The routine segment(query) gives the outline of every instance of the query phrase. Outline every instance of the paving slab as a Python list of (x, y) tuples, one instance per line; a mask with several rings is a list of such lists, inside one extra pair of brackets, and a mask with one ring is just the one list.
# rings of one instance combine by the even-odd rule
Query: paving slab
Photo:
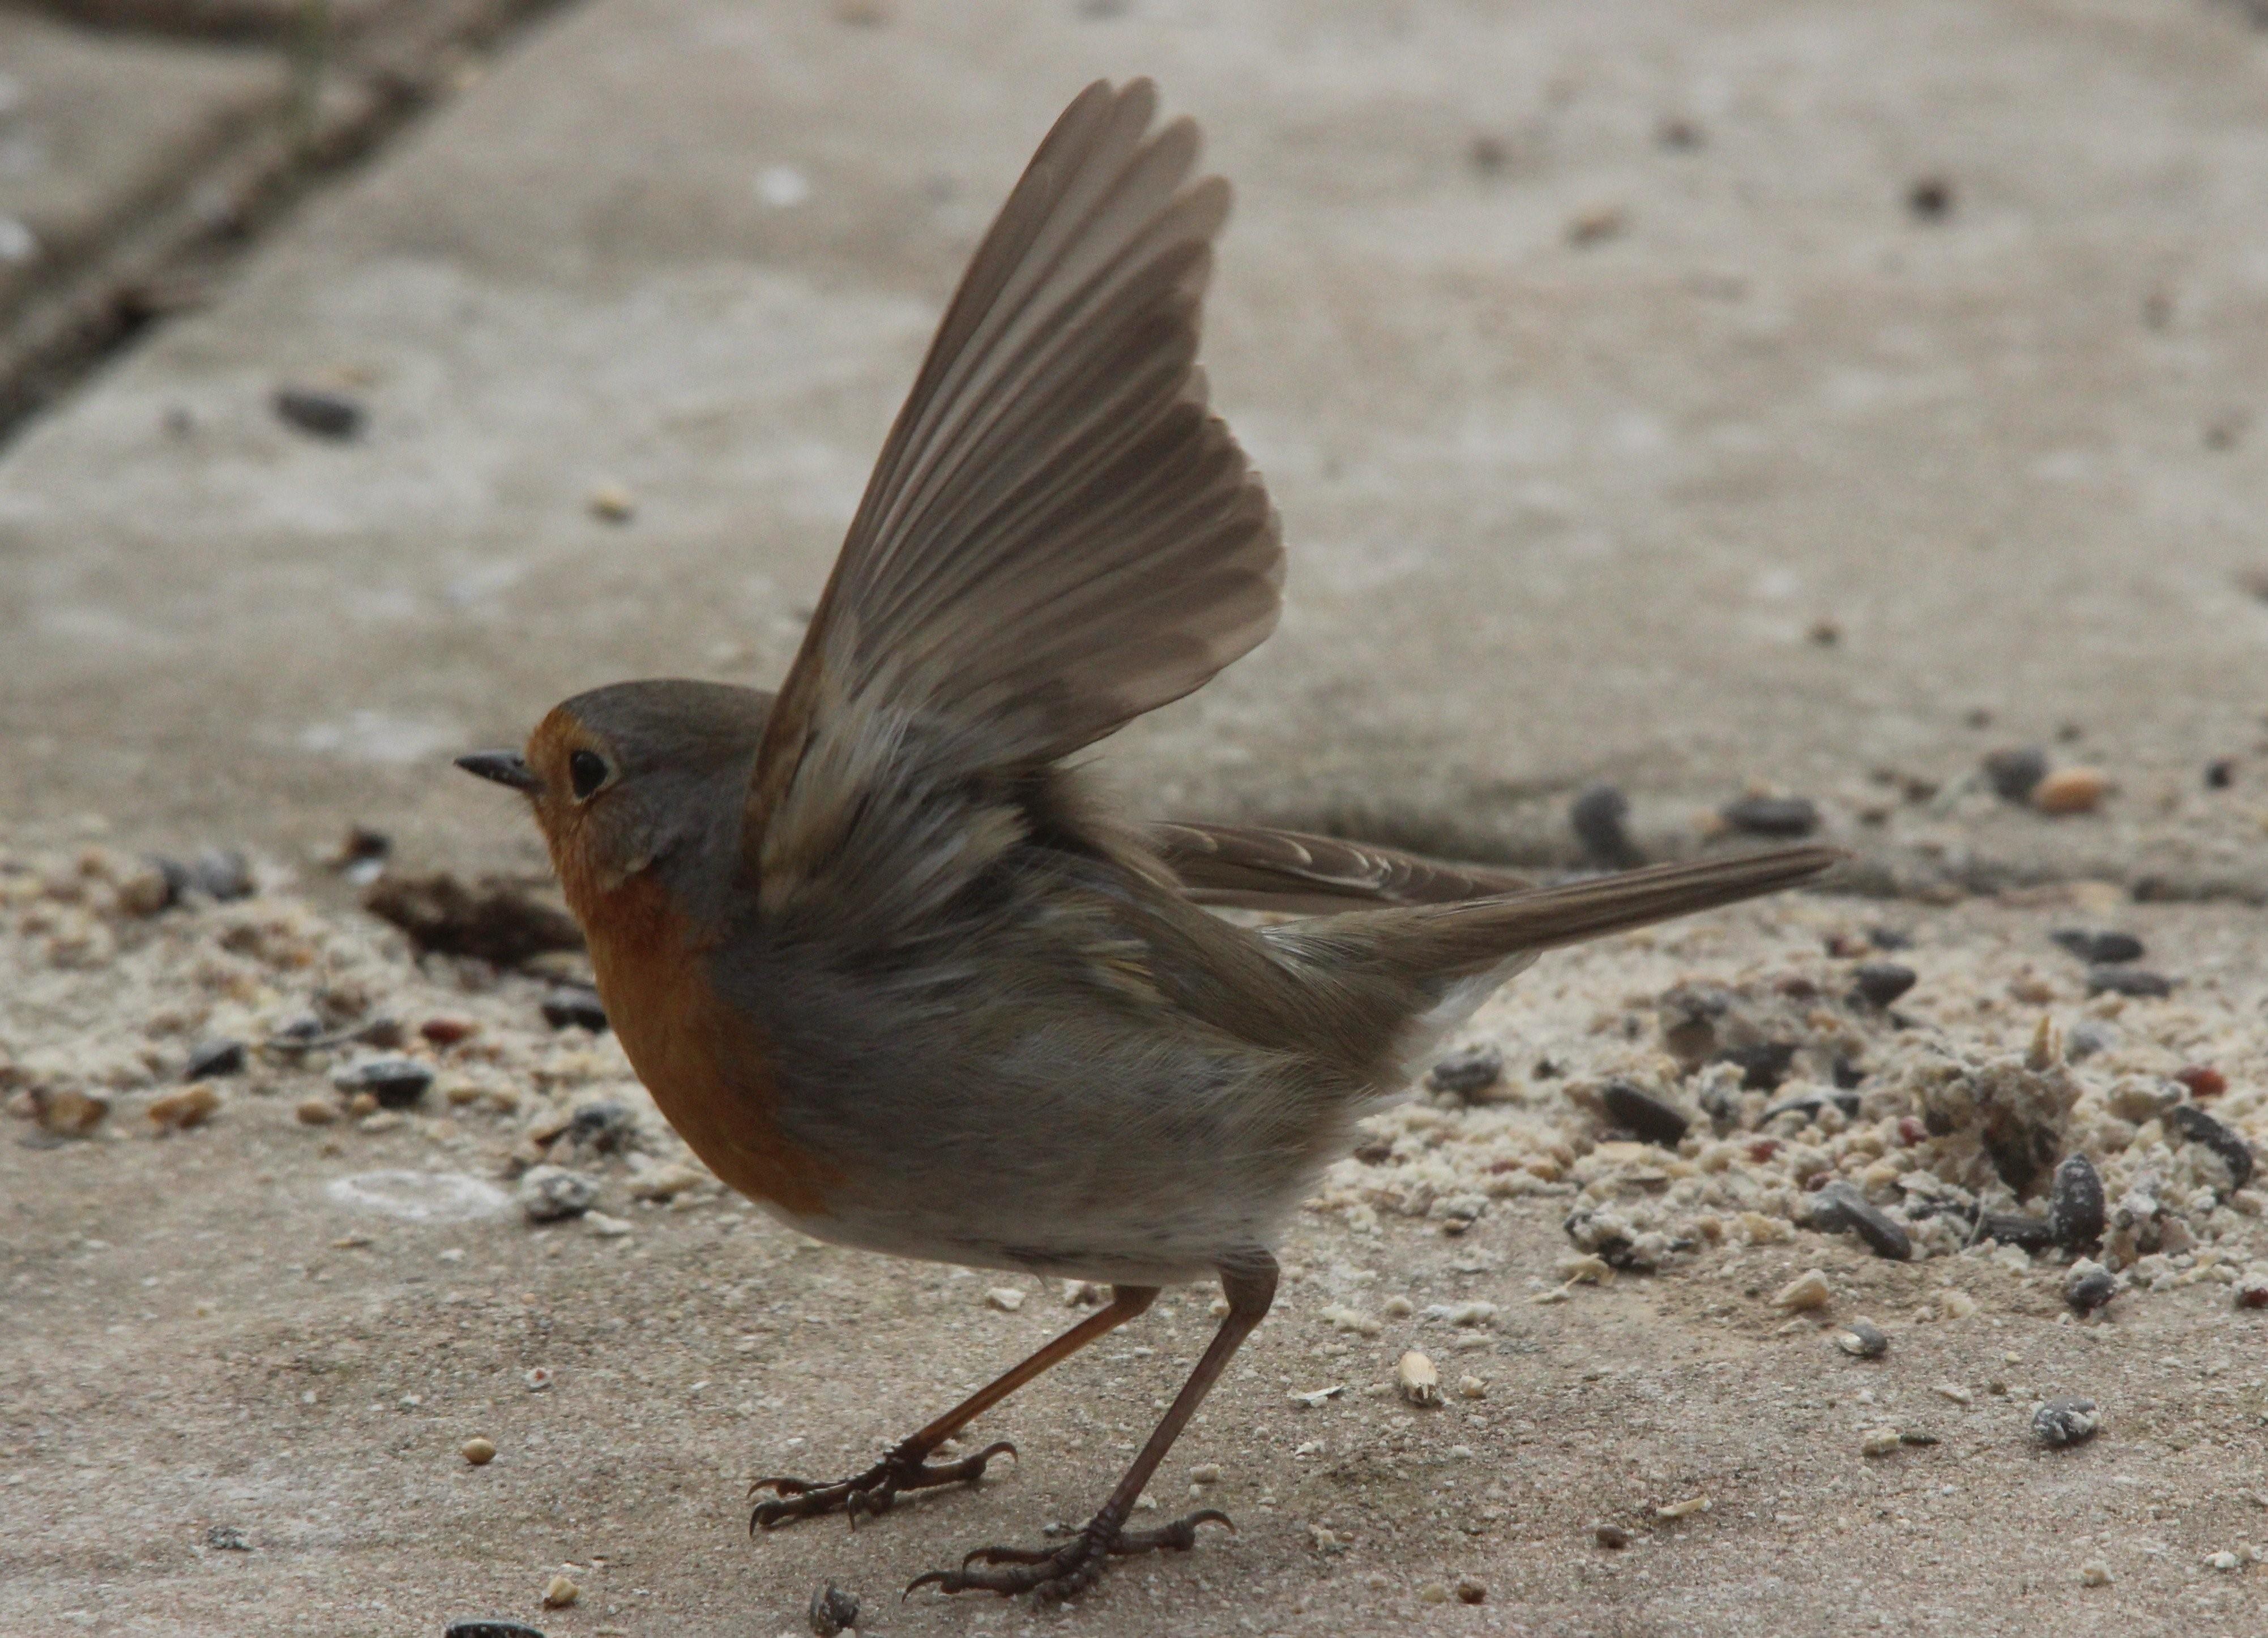
[[(303, 849), (353, 816), (467, 860), (509, 848), (493, 797), (445, 775), (450, 752), (519, 733), (556, 696), (624, 674), (777, 675), (961, 259), (1052, 114), (1089, 77), (1153, 72), (1240, 188), (1207, 340), (1215, 393), (1270, 479), (1292, 547), (1281, 635), (1205, 694), (1123, 735), (1105, 760), (1153, 811), (1273, 817), (1506, 857), (1571, 860), (1567, 797), (1599, 777), (1624, 786), (1650, 850), (1694, 846), (1695, 818), (1757, 782), (1813, 797), (1884, 886), (2101, 874), (2159, 892), (2268, 890), (2261, 834), (2268, 430), (2254, 426), (2268, 358), (2268, 281), (2252, 230), (2268, 207), (2268, 62), (2237, 8), (2088, 3), (1563, 4), (806, 4), (597, 0), (542, 29), (485, 82), (265, 246), (225, 301), (166, 330), (12, 446), (0, 476), (0, 812), (28, 821), (94, 809), (140, 836), (217, 835)], [(1973, 788), (1983, 753), (2030, 743), (2113, 776), (2100, 812), (2051, 821)], [(360, 437), (324, 442), (278, 422), (269, 400), (284, 383), (329, 385), (366, 406)], [(628, 523), (592, 515), (605, 485), (635, 497)]]
[(65, 273), (120, 226), (176, 188), (210, 156), (254, 123), (278, 115), (289, 93), (283, 63), (270, 56), (116, 36), (65, 26), (18, 11), (0, 10), (0, 319), (32, 290)]

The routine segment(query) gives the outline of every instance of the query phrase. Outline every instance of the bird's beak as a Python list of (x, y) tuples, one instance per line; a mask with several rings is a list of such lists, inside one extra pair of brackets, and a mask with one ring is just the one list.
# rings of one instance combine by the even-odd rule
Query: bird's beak
[(507, 751), (490, 751), (465, 754), (455, 759), (455, 765), (467, 772), (531, 795), (541, 790), (541, 782), (530, 768), (521, 754)]

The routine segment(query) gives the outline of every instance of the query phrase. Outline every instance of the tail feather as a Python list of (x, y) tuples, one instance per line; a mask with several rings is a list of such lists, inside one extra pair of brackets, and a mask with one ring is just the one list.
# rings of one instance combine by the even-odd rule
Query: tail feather
[(1338, 962), (1370, 960), (1399, 972), (1447, 976), (1491, 968), (1516, 953), (1560, 947), (1786, 888), (1815, 877), (1848, 856), (1837, 848), (1801, 846), (1698, 863), (1668, 864), (1548, 887), (1456, 903), (1357, 912), (1268, 929), (1270, 937), (1290, 951), (1330, 951)]

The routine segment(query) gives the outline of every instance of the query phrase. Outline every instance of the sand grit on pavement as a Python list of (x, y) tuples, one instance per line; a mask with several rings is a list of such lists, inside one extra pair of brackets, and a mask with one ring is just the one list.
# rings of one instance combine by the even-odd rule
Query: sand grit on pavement
[[(814, 1590), (833, 1581), (883, 1630), (1019, 1632), (1062, 1620), (1108, 1633), (2132, 1631), (2138, 1611), (2190, 1634), (2257, 1632), (2268, 1545), (2268, 1309), (2257, 1308), (2264, 1204), (2183, 1107), (2255, 1148), (2266, 1139), (2257, 916), (2214, 907), (2132, 907), (2086, 887), (1940, 908), (1796, 898), (1549, 958), (1478, 1019), (1462, 1076), (1384, 1116), (1292, 1227), (1280, 1303), (1153, 1488), (1159, 1511), (1219, 1505), (1238, 1522), (1188, 1555), (1124, 1564), (1072, 1616), (895, 1593), (919, 1570), (1086, 1517), (1211, 1331), (1213, 1291), (1192, 1288), (984, 1420), (1022, 1460), (853, 1532), (828, 1519), (750, 1542), (741, 1493), (758, 1473), (848, 1470), (1072, 1317), (1061, 1284), (844, 1253), (774, 1225), (703, 1174), (556, 978), (414, 953), (394, 929), (271, 885), (156, 910), (164, 879), (101, 848), (11, 852), (0, 876), (0, 1065), (15, 1114), (0, 1150), (6, 1317), (0, 1336), (0, 1627), (11, 1632), (438, 1634), (450, 1619), (509, 1615), (549, 1634), (800, 1633)], [(2099, 1170), (2108, 1305), (2080, 1319), (2064, 1299), (2079, 1247), (2022, 1250), (1975, 1234), (2044, 1210), (2014, 1196), (1981, 1133), (2016, 1106)], [(2099, 994), (2055, 932), (2131, 932), (2170, 996)], [(1911, 1261), (1807, 1224), (1838, 1190), (1908, 1235)], [(1885, 962), (1915, 976), (1887, 1006), (1852, 991)], [(2055, 1427), (2100, 1430), (2053, 1448), (2034, 1429), (2039, 1406)]]

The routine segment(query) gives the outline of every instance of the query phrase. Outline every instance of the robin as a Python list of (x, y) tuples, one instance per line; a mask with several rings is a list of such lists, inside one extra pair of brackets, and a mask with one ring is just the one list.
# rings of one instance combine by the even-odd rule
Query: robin
[[(1210, 1509), (1153, 1529), (1127, 1528), (1135, 1501), (1274, 1295), (1281, 1226), (1326, 1164), (1351, 1149), (1354, 1121), (1403, 1091), (1447, 1035), (1540, 951), (1791, 885), (1840, 856), (1802, 847), (1546, 887), (1329, 839), (1239, 826), (1133, 825), (1113, 814), (1067, 757), (1203, 683), (1264, 639), (1277, 622), (1284, 562), (1278, 518), (1196, 368), (1199, 307), (1229, 195), (1219, 178), (1192, 180), (1199, 137), (1186, 118), (1154, 129), (1152, 84), (1087, 87), (1049, 132), (974, 256), (886, 444), (796, 657), (776, 694), (691, 679), (628, 681), (579, 694), (549, 711), (519, 753), (467, 755), (460, 767), (526, 793), (588, 947), (608, 1017), (662, 1112), (719, 1178), (806, 1234), (874, 1252), (1107, 1282), (1108, 1304), (848, 1479), (758, 1480), (751, 1530), (829, 1511), (881, 1513), (902, 1493), (977, 1479), (1008, 1444), (935, 1462), (939, 1447), (1010, 1393), (1148, 1307), (1165, 1284), (1218, 1277), (1227, 1316), (1154, 1432), (1087, 1525), (1057, 1546), (984, 1548), (911, 1584), (1069, 1596), (1093, 1583), (1113, 1557), (1191, 1546)], [(1206, 904), (1303, 912), (1315, 919), (1241, 926)]]

